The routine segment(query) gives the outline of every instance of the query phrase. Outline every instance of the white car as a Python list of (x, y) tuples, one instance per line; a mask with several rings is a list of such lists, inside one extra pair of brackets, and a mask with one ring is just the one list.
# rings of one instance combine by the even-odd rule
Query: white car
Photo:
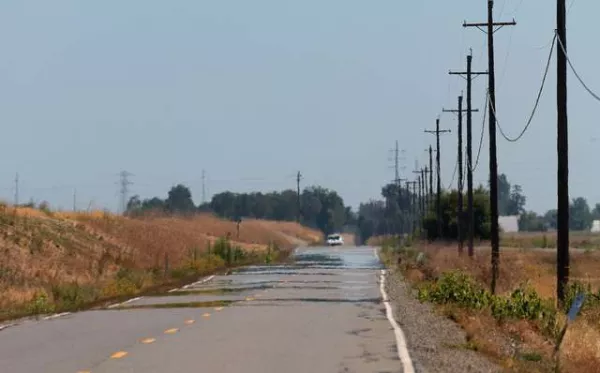
[(332, 234), (327, 236), (327, 244), (330, 246), (339, 246), (344, 244), (342, 236), (338, 234)]

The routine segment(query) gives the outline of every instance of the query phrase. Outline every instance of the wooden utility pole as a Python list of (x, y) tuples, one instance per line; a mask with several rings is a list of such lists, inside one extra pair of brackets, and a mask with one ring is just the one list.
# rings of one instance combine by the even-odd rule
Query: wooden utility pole
[(486, 23), (464, 23), (462, 27), (476, 27), (483, 31), (486, 26), (488, 46), (488, 83), (489, 105), (489, 132), (490, 154), (489, 160), (490, 178), (491, 241), (492, 245), (492, 259), (491, 257), (492, 268), (491, 293), (495, 294), (497, 280), (499, 273), (499, 237), (498, 214), (498, 180), (497, 163), (496, 140), (496, 115), (497, 111), (495, 93), (495, 71), (494, 48), (494, 40), (495, 26), (503, 27), (516, 25), (516, 21), (508, 22), (494, 22), (493, 13), (494, 0), (488, 0), (488, 19)]
[(410, 190), (410, 181), (405, 181), (405, 183), (407, 194), (407, 202), (408, 206), (407, 210), (408, 220), (407, 218), (408, 223), (408, 227), (406, 227), (406, 232), (408, 233), (412, 232), (412, 208), (413, 208), (412, 204), (412, 200)]
[(564, 305), (566, 295), (565, 290), (569, 280), (570, 257), (569, 252), (569, 189), (568, 138), (567, 83), (567, 43), (566, 20), (566, 0), (557, 0), (557, 35), (559, 46), (557, 50), (557, 146), (558, 160), (557, 183), (557, 296), (559, 305)]
[(463, 111), (462, 109), (463, 99), (462, 95), (458, 97), (458, 109), (454, 110), (449, 110), (443, 109), (443, 112), (450, 112), (458, 114), (458, 149), (457, 153), (458, 171), (458, 184), (457, 219), (458, 241), (458, 251), (461, 255), (463, 251), (464, 234), (463, 233), (464, 216), (463, 209), (463, 162), (462, 139), (462, 127)]
[(430, 172), (429, 181), (429, 192), (430, 198), (433, 198), (433, 172), (434, 174), (433, 167), (433, 159), (432, 152), (433, 154), (432, 147), (430, 144), (429, 149), (429, 168)]
[(467, 54), (467, 72), (454, 72), (450, 71), (450, 75), (457, 75), (466, 76), (467, 86), (467, 161), (467, 207), (468, 225), (467, 230), (468, 254), (471, 258), (474, 254), (474, 219), (473, 196), (473, 174), (472, 139), (472, 113), (479, 111), (476, 109), (472, 109), (472, 82), (474, 77), (487, 74), (487, 72), (473, 72), (472, 69), (472, 50), (468, 56)]
[(418, 188), (415, 192), (415, 194), (417, 198), (416, 205), (418, 212), (417, 216), (414, 219), (418, 222), (419, 230), (422, 225), (422, 216), (423, 212), (422, 205), (422, 197), (423, 199), (422, 190), (422, 185), (424, 181), (423, 179), (422, 181), (422, 169), (420, 170), (414, 170), (413, 173), (418, 175), (417, 176), (417, 180), (413, 182), (413, 186), (415, 186)]
[(297, 215), (296, 219), (299, 224), (301, 217), (301, 201), (300, 186), (300, 182), (302, 178), (301, 172), (299, 171), (298, 170), (296, 179), (297, 185)]
[(452, 132), (449, 130), (440, 130), (440, 120), (439, 117), (436, 121), (436, 128), (434, 131), (430, 130), (425, 130), (426, 133), (434, 133), (436, 136), (436, 145), (437, 149), (436, 156), (436, 165), (437, 185), (436, 204), (438, 236), (438, 240), (442, 238), (442, 222), (441, 199), (441, 171), (440, 160), (441, 156), (440, 143), (440, 133)]
[(425, 200), (426, 202), (426, 167), (425, 169), (421, 168), (421, 212), (422, 210), (421, 216), (422, 214), (421, 218), (422, 222), (425, 218), (426, 210)]
[(425, 209), (426, 214), (429, 212), (430, 208), (430, 201), (431, 195), (427, 186), (427, 181), (431, 172), (429, 168), (425, 166), (424, 173), (425, 177), (424, 178), (423, 186), (425, 198), (424, 197)]

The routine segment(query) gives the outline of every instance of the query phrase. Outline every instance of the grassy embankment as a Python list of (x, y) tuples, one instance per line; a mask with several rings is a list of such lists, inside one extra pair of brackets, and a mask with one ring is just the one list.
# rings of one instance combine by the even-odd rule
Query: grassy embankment
[(321, 241), (320, 233), (293, 223), (250, 220), (242, 222), (238, 237), (236, 224), (207, 215), (188, 217), (157, 217), (142, 219), (132, 219), (100, 212), (88, 213), (64, 213), (12, 207), (0, 204), (0, 309), (0, 321), (25, 316), (82, 309), (92, 306), (188, 282), (208, 274), (231, 267), (253, 263), (267, 263), (285, 258), (291, 249), (300, 242)]
[[(400, 246), (395, 239), (373, 240), (372, 244), (382, 245), (386, 262), (391, 268), (395, 268), (416, 290), (417, 295), (421, 301), (433, 303), (436, 310), (461, 325), (467, 335), (467, 340), (463, 345), (451, 347), (473, 349), (486, 354), (511, 372), (552, 372), (555, 368), (554, 350), (559, 333), (566, 321), (565, 310), (556, 307), (556, 250), (532, 250), (523, 248), (540, 248), (539, 243), (547, 242), (546, 247), (552, 247), (555, 238), (549, 234), (523, 234), (503, 237), (499, 280), (495, 296), (488, 291), (491, 277), (489, 246), (482, 244), (478, 245), (474, 259), (458, 255), (456, 244), (446, 245), (415, 242)], [(600, 372), (600, 252), (592, 249), (600, 240), (600, 236), (580, 233), (575, 233), (572, 242), (575, 247), (584, 243), (586, 250), (573, 250), (571, 257), (571, 283), (569, 287), (568, 306), (576, 294), (583, 291), (587, 293), (587, 299), (580, 315), (567, 331), (559, 353), (560, 371), (577, 373)], [(519, 246), (514, 249), (507, 245)]]

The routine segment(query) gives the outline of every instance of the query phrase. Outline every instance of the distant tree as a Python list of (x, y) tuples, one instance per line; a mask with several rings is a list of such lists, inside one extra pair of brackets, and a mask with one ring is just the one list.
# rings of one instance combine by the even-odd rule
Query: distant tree
[(544, 220), (549, 229), (557, 229), (557, 211), (556, 209), (552, 209), (548, 211), (547, 211), (544, 216)]
[(140, 195), (135, 195), (131, 197), (127, 203), (126, 210), (128, 212), (138, 211), (141, 210), (142, 206), (142, 202), (139, 196)]
[(194, 211), (196, 209), (192, 197), (191, 192), (188, 187), (181, 184), (172, 187), (168, 193), (168, 197), (166, 201), (166, 206), (168, 211), (172, 212), (187, 213)]
[(526, 198), (523, 194), (522, 189), (520, 185), (513, 185), (508, 204), (506, 210), (506, 215), (522, 215), (525, 211)]
[[(230, 192), (225, 192), (214, 195), (209, 205), (211, 211), (218, 215), (229, 219), (236, 220), (242, 217), (250, 217), (261, 219), (288, 221), (295, 221), (298, 216), (298, 196), (295, 190), (284, 190), (280, 192), (260, 193), (246, 193), (238, 194)], [(301, 223), (328, 233), (341, 230), (346, 224), (352, 220), (352, 213), (345, 206), (342, 198), (334, 191), (317, 186), (311, 186), (304, 189), (300, 195), (301, 213)]]
[(592, 224), (592, 215), (588, 204), (585, 198), (580, 197), (573, 200), (570, 206), (570, 220), (569, 224), (571, 230), (581, 231), (584, 230), (589, 230)]
[[(474, 197), (473, 201), (475, 225), (474, 236), (483, 239), (489, 239), (491, 230), (491, 217), (489, 199), (489, 191), (480, 186), (480, 187), (474, 190)], [(441, 197), (442, 217), (442, 231), (443, 239), (447, 239), (454, 240), (458, 238), (457, 220), (458, 200), (458, 192), (454, 190), (450, 192), (443, 192)], [(429, 239), (438, 239), (437, 220), (435, 213), (432, 210), (424, 221), (423, 226)]]
[(596, 204), (593, 210), (592, 211), (592, 216), (594, 220), (596, 220), (600, 219), (600, 203), (596, 203)]
[(545, 221), (544, 217), (537, 215), (535, 212), (531, 211), (529, 212), (524, 212), (520, 215), (519, 222), (519, 230), (526, 232), (541, 232), (547, 230), (547, 225)]
[(498, 176), (498, 180), (497, 184), (498, 188), (498, 212), (500, 216), (510, 215), (509, 211), (511, 202), (511, 186), (506, 175), (502, 173)]

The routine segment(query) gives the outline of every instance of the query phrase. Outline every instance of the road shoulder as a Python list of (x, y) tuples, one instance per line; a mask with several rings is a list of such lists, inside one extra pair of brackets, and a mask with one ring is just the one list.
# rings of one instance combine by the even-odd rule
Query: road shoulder
[(391, 270), (386, 274), (386, 290), (391, 300), (395, 317), (406, 336), (407, 342), (416, 373), (492, 372), (501, 372), (502, 369), (477, 352), (468, 349), (466, 334), (459, 326), (443, 316), (436, 315), (430, 305), (419, 302), (410, 287), (403, 279), (399, 272)]

